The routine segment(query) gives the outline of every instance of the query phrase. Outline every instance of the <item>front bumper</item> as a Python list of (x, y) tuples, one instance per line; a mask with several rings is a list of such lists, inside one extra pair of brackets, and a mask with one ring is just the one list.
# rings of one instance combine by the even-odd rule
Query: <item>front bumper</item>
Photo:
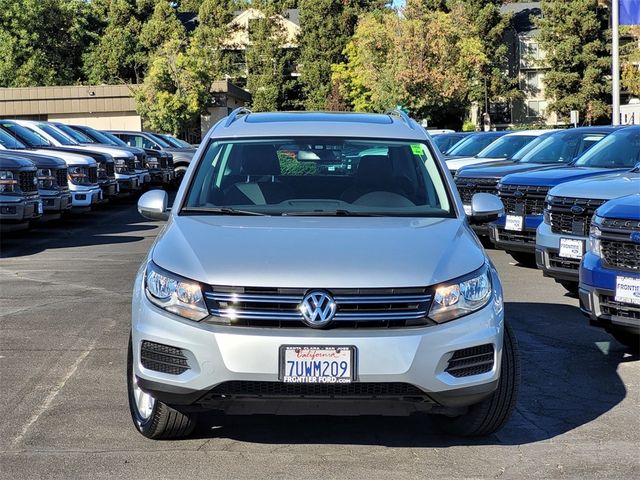
[(72, 194), (68, 191), (40, 191), (40, 193), (43, 205), (43, 210), (44, 214), (55, 214), (65, 212), (72, 208)]
[(119, 192), (119, 185), (117, 179), (105, 181), (100, 181), (99, 185), (102, 191), (102, 197), (101, 201), (105, 201), (109, 199), (117, 196)]
[(70, 184), (71, 198), (71, 204), (73, 209), (85, 209), (101, 202), (102, 196), (102, 189), (98, 186), (83, 186)]
[(499, 218), (496, 222), (489, 225), (489, 236), (491, 240), (497, 248), (508, 251), (529, 253), (535, 254), (536, 230), (542, 219), (542, 218), (528, 216), (524, 218), (524, 223), (523, 230), (519, 231), (505, 230), (505, 216)]
[(543, 275), (552, 278), (563, 281), (578, 282), (579, 278), (580, 259), (562, 257), (559, 255), (561, 238), (583, 241), (583, 253), (586, 245), (586, 238), (567, 234), (558, 234), (551, 231), (551, 226), (543, 222), (537, 227), (535, 249), (536, 263), (539, 269), (543, 270)]
[(640, 274), (636, 273), (613, 270), (602, 266), (601, 259), (592, 253), (586, 253), (580, 272), (580, 285), (579, 289), (580, 309), (590, 320), (591, 325), (610, 330), (624, 331), (638, 335), (640, 331), (640, 305), (615, 302), (616, 277), (621, 276), (640, 278)]
[(0, 195), (0, 222), (7, 224), (17, 224), (26, 222), (40, 218), (42, 214), (42, 204), (39, 196), (25, 197), (4, 195)]
[[(503, 310), (497, 310), (493, 301), (481, 310), (462, 318), (437, 326), (390, 329), (340, 329), (320, 330), (300, 328), (264, 328), (223, 326), (188, 321), (160, 309), (150, 303), (141, 287), (141, 272), (139, 272), (133, 297), (132, 312), (132, 338), (135, 373), (141, 386), (162, 401), (171, 404), (189, 405), (224, 382), (279, 382), (279, 353), (281, 345), (353, 345), (356, 350), (356, 378), (358, 383), (403, 383), (417, 387), (438, 405), (445, 407), (460, 407), (476, 403), (496, 389), (499, 377), (504, 323)], [(188, 360), (189, 370), (176, 375), (145, 369), (140, 360), (140, 347), (144, 340), (181, 349)], [(465, 377), (455, 377), (445, 371), (454, 351), (487, 344), (492, 345), (494, 350), (494, 362), (491, 371)]]
[(138, 175), (132, 175), (116, 174), (116, 179), (118, 183), (120, 192), (134, 192), (140, 190), (141, 184)]

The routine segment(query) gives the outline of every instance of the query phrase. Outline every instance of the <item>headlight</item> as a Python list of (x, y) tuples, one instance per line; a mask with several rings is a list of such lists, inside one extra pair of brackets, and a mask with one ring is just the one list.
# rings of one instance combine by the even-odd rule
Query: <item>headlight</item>
[(598, 226), (592, 223), (590, 227), (590, 232), (589, 237), (587, 243), (587, 251), (601, 258), (601, 231)]
[(88, 176), (88, 171), (87, 167), (76, 166), (72, 166), (68, 168), (68, 177), (69, 181), (75, 184), (80, 185), (90, 183)]
[(18, 181), (14, 179), (14, 174), (10, 171), (6, 171), (2, 170), (4, 171), (0, 171), (0, 193), (11, 193), (16, 191), (17, 187)]
[(37, 169), (37, 184), (38, 188), (43, 189), (50, 189), (55, 187), (55, 177), (51, 169)]
[(480, 309), (488, 303), (491, 297), (492, 287), (489, 268), (485, 266), (479, 270), (459, 280), (449, 283), (441, 284), (436, 288), (429, 314), (430, 318), (439, 323), (445, 322), (468, 314)]
[(148, 299), (157, 306), (175, 314), (191, 320), (199, 321), (208, 316), (208, 311), (205, 305), (201, 287), (199, 283), (185, 279), (161, 269), (151, 261), (147, 267), (145, 275), (145, 287)]

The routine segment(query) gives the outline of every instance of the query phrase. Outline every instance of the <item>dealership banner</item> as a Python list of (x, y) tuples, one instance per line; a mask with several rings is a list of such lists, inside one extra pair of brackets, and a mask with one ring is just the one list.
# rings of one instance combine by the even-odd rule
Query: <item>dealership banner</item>
[(619, 0), (619, 25), (640, 25), (640, 0)]

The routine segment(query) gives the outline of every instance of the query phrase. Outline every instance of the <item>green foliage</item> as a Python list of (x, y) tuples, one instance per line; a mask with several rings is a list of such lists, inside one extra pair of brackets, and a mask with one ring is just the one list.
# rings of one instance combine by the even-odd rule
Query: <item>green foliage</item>
[(554, 99), (548, 108), (562, 116), (568, 116), (571, 110), (579, 110), (581, 117), (589, 124), (599, 120), (604, 121), (609, 117), (610, 73), (610, 57), (607, 47), (608, 41), (607, 34), (608, 11), (596, 0), (542, 0), (541, 5), (543, 15), (537, 22), (540, 29), (539, 39), (540, 45), (546, 52), (546, 62), (550, 68), (544, 79), (546, 93)]
[(631, 27), (621, 27), (621, 35), (629, 36), (633, 39), (620, 48), (622, 71), (621, 80), (623, 88), (627, 90), (634, 96), (640, 96), (640, 70), (637, 65), (640, 65), (640, 26), (635, 26)]
[(91, 12), (90, 5), (82, 0), (0, 0), (0, 87), (14, 87), (73, 84), (82, 78), (82, 54), (85, 47), (95, 41), (94, 27), (97, 23)]
[(476, 124), (469, 120), (465, 120), (462, 127), (462, 131), (465, 132), (472, 132), (476, 130)]

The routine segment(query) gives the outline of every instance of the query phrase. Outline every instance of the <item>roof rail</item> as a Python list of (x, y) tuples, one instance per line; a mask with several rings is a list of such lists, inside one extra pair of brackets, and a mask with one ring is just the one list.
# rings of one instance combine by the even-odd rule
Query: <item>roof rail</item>
[(395, 116), (401, 118), (411, 129), (415, 129), (415, 128), (411, 119), (406, 113), (399, 109), (390, 109), (386, 111), (385, 112), (386, 115)]
[(252, 113), (251, 110), (245, 107), (240, 107), (235, 109), (228, 115), (228, 116), (226, 121), (224, 125), (225, 128), (229, 126), (241, 115), (247, 115), (251, 113)]

